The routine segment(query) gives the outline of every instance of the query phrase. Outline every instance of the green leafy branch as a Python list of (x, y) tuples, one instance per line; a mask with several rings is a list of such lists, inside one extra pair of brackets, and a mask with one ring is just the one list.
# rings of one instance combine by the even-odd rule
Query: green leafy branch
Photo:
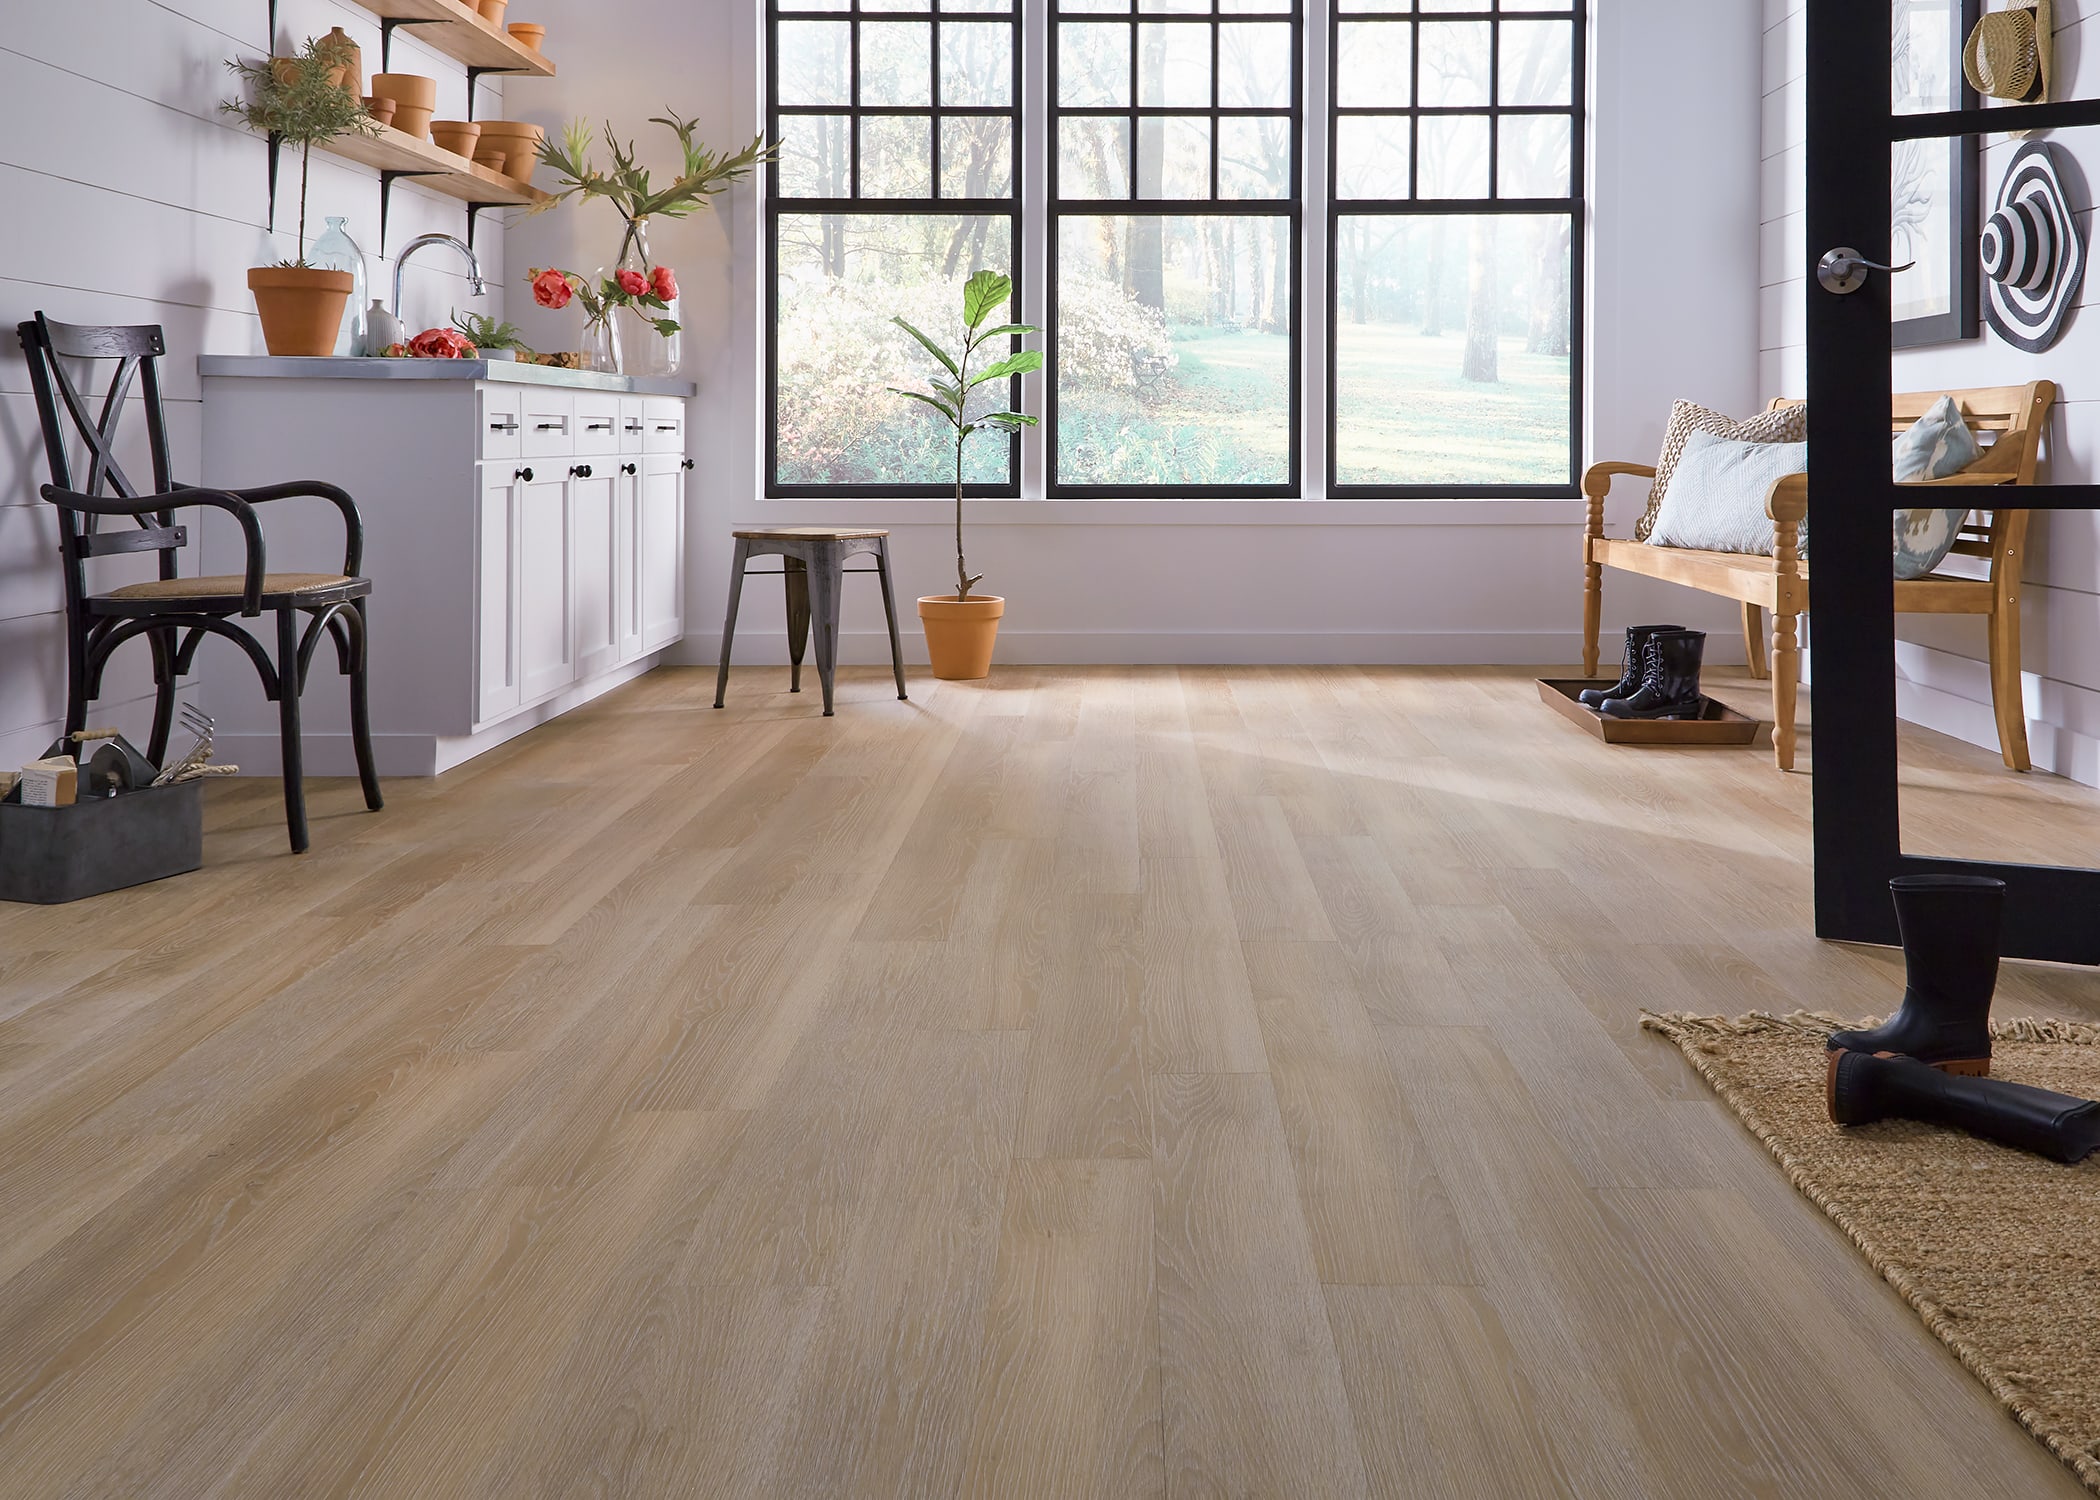
[(256, 61), (229, 59), (225, 65), (243, 84), (245, 97), (220, 102), (220, 111), (238, 117), (250, 129), (300, 148), (300, 186), (297, 234), (298, 258), (280, 264), (303, 268), (308, 264), (304, 258), (308, 173), (312, 145), (348, 134), (377, 135), (378, 127), (357, 96), (340, 81), (346, 60), (326, 38), (308, 38), (294, 56)]
[(559, 138), (541, 141), (538, 160), (558, 175), (560, 187), (530, 211), (537, 213), (574, 196), (608, 199), (629, 222), (656, 216), (680, 219), (708, 205), (708, 200), (748, 177), (753, 170), (775, 159), (778, 147), (765, 145), (762, 133), (740, 152), (716, 152), (695, 140), (696, 120), (681, 118), (673, 111), (666, 117), (652, 117), (650, 122), (668, 127), (678, 140), (683, 160), (679, 176), (662, 188), (655, 187), (650, 170), (639, 162), (633, 140), (621, 141), (608, 121), (600, 132), (611, 161), (611, 171), (601, 170), (592, 158), (594, 139), (590, 126), (579, 118), (565, 126)]

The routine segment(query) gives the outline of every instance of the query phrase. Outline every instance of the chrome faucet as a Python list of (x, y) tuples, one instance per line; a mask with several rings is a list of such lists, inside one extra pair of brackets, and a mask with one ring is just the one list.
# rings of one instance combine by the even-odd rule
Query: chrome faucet
[(414, 239), (398, 253), (394, 275), (392, 310), (397, 321), (401, 313), (404, 273), (410, 259), (416, 251), (427, 246), (443, 244), (454, 248), (467, 260), (470, 291), (476, 297), (485, 295), (487, 289), (474, 251), (468, 244), (454, 236), (432, 233)]

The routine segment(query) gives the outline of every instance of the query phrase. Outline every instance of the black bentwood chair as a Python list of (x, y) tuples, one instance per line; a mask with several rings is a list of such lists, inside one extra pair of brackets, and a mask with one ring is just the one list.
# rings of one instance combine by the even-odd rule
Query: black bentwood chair
[[(349, 677), (351, 730), (366, 806), (377, 811), (383, 804), (371, 750), (367, 704), (366, 602), (371, 582), (358, 575), (362, 548), (361, 519), (350, 495), (330, 484), (303, 480), (236, 491), (173, 483), (156, 363), (166, 346), (159, 326), (85, 327), (49, 322), (41, 313), (17, 327), (28, 361), (52, 480), (40, 493), (58, 509), (68, 631), (67, 733), (82, 730), (113, 650), (135, 636), (145, 636), (152, 651), (157, 703), (148, 754), (157, 765), (165, 759), (179, 678), (189, 673), (197, 646), (206, 635), (224, 636), (246, 652), (280, 713), (284, 794), (291, 849), (302, 853), (309, 844), (303, 792), (299, 702), (312, 658), (324, 634), (333, 640), (340, 670)], [(341, 574), (269, 573), (256, 504), (299, 496), (329, 500), (342, 512), (347, 536)], [(175, 553), (189, 541), (187, 528), (172, 524), (177, 507), (206, 507), (230, 513), (246, 540), (245, 573), (215, 577), (178, 577)], [(135, 376), (140, 379), (153, 475), (152, 491), (141, 491), (117, 462), (115, 436)], [(84, 564), (93, 557), (150, 550), (158, 552), (159, 579), (91, 594)], [(61, 364), (60, 359), (118, 361), (97, 413)], [(76, 431), (88, 457), (86, 483), (75, 487), (61, 413)], [(275, 661), (256, 636), (231, 618), (257, 619), (267, 611), (275, 615)], [(130, 517), (136, 528), (101, 531), (103, 517)]]

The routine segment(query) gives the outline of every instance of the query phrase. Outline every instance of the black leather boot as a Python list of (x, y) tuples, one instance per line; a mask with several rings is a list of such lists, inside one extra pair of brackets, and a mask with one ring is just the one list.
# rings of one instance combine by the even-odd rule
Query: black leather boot
[(1643, 678), (1644, 650), (1647, 640), (1658, 632), (1683, 630), (1683, 626), (1674, 624), (1633, 625), (1627, 628), (1620, 681), (1608, 689), (1583, 689), (1578, 694), (1578, 702), (1594, 708), (1599, 707), (1607, 698), (1628, 698), (1640, 688)]
[(1644, 719), (1667, 718), (1698, 718), (1705, 710), (1699, 682), (1706, 633), (1688, 630), (1654, 632), (1645, 644), (1642, 685), (1631, 695), (1609, 697), (1599, 706), (1600, 712), (1611, 717)]
[(1974, 1135), (2066, 1163), (2077, 1163), (2100, 1146), (2100, 1103), (2021, 1084), (1951, 1074), (1913, 1059), (1886, 1053), (1839, 1051), (1829, 1054), (1826, 1093), (1830, 1119), (1841, 1126), (1860, 1125), (1887, 1118), (1905, 1118), (1960, 1129)]
[(1981, 875), (1931, 874), (1895, 877), (1890, 883), (1905, 955), (1907, 987), (1900, 1008), (1884, 1025), (1867, 1030), (1834, 1032), (1827, 1041), (1829, 1049), (1901, 1054), (1953, 1073), (1982, 1076), (1989, 1073), (1991, 1042), (1988, 1021), (1997, 972), (2005, 882)]

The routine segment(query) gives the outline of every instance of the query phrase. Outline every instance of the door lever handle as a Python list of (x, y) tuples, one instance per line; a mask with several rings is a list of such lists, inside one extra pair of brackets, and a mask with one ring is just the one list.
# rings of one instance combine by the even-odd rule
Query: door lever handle
[(1817, 265), (1817, 279), (1825, 290), (1838, 295), (1847, 295), (1857, 291), (1865, 284), (1867, 270), (1877, 270), (1893, 274), (1912, 269), (1916, 261), (1894, 266), (1868, 261), (1856, 248), (1845, 246), (1827, 251)]

